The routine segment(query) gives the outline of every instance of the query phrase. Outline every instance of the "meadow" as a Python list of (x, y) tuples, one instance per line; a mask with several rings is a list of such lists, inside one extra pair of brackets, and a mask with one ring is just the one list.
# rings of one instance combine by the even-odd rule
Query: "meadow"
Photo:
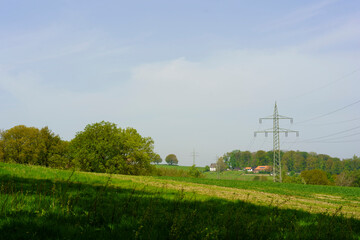
[[(219, 173), (217, 172), (212, 172), (208, 171), (204, 173), (205, 167), (197, 167), (195, 168), (201, 172), (202, 172), (201, 178), (214, 179), (225, 179), (232, 180), (251, 181), (255, 180), (262, 181), (272, 181), (272, 177), (270, 175), (266, 174), (247, 174), (242, 171), (224, 171)], [(160, 165), (155, 165), (157, 169), (163, 171), (164, 175), (171, 176), (185, 177), (187, 171), (189, 171), (191, 167), (189, 166), (182, 166), (162, 164), (158, 164)]]
[(28, 166), (16, 164), (0, 163), (0, 239), (173, 239), (360, 239), (360, 213), (359, 204), (360, 193), (358, 188), (327, 187), (290, 184), (276, 184), (269, 181), (240, 181), (220, 179), (180, 177), (115, 175), (79, 172), (68, 170), (59, 170), (36, 166)]

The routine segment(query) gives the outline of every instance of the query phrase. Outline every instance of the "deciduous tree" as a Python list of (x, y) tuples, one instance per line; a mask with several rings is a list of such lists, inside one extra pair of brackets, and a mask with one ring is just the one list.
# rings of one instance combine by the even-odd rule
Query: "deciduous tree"
[(224, 161), (223, 157), (219, 157), (216, 164), (217, 170), (218, 171), (222, 172), (223, 171), (227, 169), (227, 165), (224, 163)]
[(175, 154), (169, 154), (165, 159), (166, 162), (170, 165), (176, 165), (178, 164), (178, 160)]
[(67, 143), (61, 140), (59, 136), (54, 134), (48, 127), (45, 127), (40, 130), (34, 127), (27, 127), (23, 125), (18, 125), (1, 133), (0, 148), (0, 158), (6, 162), (14, 162), (18, 163), (39, 165), (55, 167), (64, 167), (69, 160), (67, 157)]
[(162, 161), (162, 159), (159, 154), (156, 154), (152, 160), (152, 162), (157, 163), (155, 164), (160, 164)]
[(87, 125), (83, 131), (77, 133), (75, 137), (71, 142), (70, 146), (72, 155), (77, 166), (82, 170), (96, 172), (107, 172), (138, 175), (143, 174), (149, 174), (153, 169), (150, 163), (156, 154), (153, 151), (153, 140), (150, 138), (143, 138), (135, 129), (131, 128), (123, 129), (119, 128), (113, 123), (103, 121), (101, 122)]

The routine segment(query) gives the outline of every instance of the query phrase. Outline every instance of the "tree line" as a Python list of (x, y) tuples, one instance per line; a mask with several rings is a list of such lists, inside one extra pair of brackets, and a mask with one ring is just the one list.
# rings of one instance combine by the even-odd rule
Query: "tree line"
[[(340, 160), (339, 158), (335, 158), (325, 154), (319, 154), (312, 152), (288, 151), (286, 152), (281, 152), (281, 162), (285, 182), (290, 182), (308, 184), (334, 185), (343, 186), (353, 186), (360, 187), (360, 158), (355, 155), (352, 158)], [(265, 151), (261, 150), (254, 152), (236, 150), (224, 154), (223, 159), (228, 168), (232, 169), (250, 167), (254, 167), (262, 165), (273, 165), (273, 151)]]
[[(282, 169), (287, 172), (292, 172), (292, 171), (300, 173), (300, 171), (317, 169), (322, 170), (331, 174), (339, 174), (344, 171), (360, 170), (360, 158), (355, 155), (353, 158), (340, 160), (339, 158), (335, 158), (325, 154), (319, 154), (312, 152), (289, 151), (285, 152), (281, 152), (281, 157)], [(254, 152), (236, 150), (224, 154), (223, 158), (228, 167), (232, 169), (236, 168), (255, 167), (261, 165), (273, 165), (273, 151), (265, 151), (261, 150)]]
[(123, 129), (112, 123), (103, 121), (101, 122), (87, 125), (83, 131), (77, 132), (75, 137), (70, 141), (64, 141), (47, 127), (41, 129), (19, 125), (7, 130), (0, 131), (0, 161), (5, 162), (17, 163), (43, 166), (57, 168), (75, 168), (82, 171), (99, 172), (105, 172), (125, 174), (142, 175), (151, 174), (154, 169), (151, 163), (160, 159), (160, 156), (154, 152), (154, 141), (149, 137), (143, 137), (133, 128), (127, 128)]

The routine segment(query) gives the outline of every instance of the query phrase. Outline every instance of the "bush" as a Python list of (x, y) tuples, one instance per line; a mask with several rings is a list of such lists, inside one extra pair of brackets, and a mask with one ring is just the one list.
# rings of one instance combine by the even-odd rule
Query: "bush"
[(291, 176), (284, 175), (283, 180), (284, 183), (289, 183), (304, 184), (304, 181), (301, 176), (297, 175)]
[(194, 166), (196, 165), (192, 165), (192, 166), (189, 170), (189, 175), (193, 177), (196, 177), (197, 178), (201, 176), (201, 172)]
[(331, 185), (331, 184), (327, 176), (327, 173), (321, 170), (315, 169), (314, 170), (310, 170), (302, 171), (300, 175), (304, 180), (306, 184), (321, 185)]

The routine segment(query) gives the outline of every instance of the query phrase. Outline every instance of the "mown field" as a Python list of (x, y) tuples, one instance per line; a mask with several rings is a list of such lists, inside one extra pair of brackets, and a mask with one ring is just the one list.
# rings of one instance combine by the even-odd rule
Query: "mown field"
[[(217, 172), (203, 172), (205, 167), (196, 167), (199, 171), (203, 173), (201, 178), (216, 179), (227, 179), (231, 180), (252, 181), (254, 180), (259, 181), (271, 181), (273, 180), (271, 176), (267, 174), (246, 174), (242, 171), (224, 171), (219, 173)], [(159, 169), (175, 170), (180, 171), (187, 171), (192, 167), (188, 166), (175, 166), (164, 164), (160, 164), (155, 166)]]
[(50, 169), (42, 167), (0, 163), (0, 239), (211, 239), (360, 239), (360, 189), (329, 186), (314, 186), (290, 184), (276, 184), (269, 181), (241, 181), (221, 179), (168, 177), (134, 176), (99, 174)]

